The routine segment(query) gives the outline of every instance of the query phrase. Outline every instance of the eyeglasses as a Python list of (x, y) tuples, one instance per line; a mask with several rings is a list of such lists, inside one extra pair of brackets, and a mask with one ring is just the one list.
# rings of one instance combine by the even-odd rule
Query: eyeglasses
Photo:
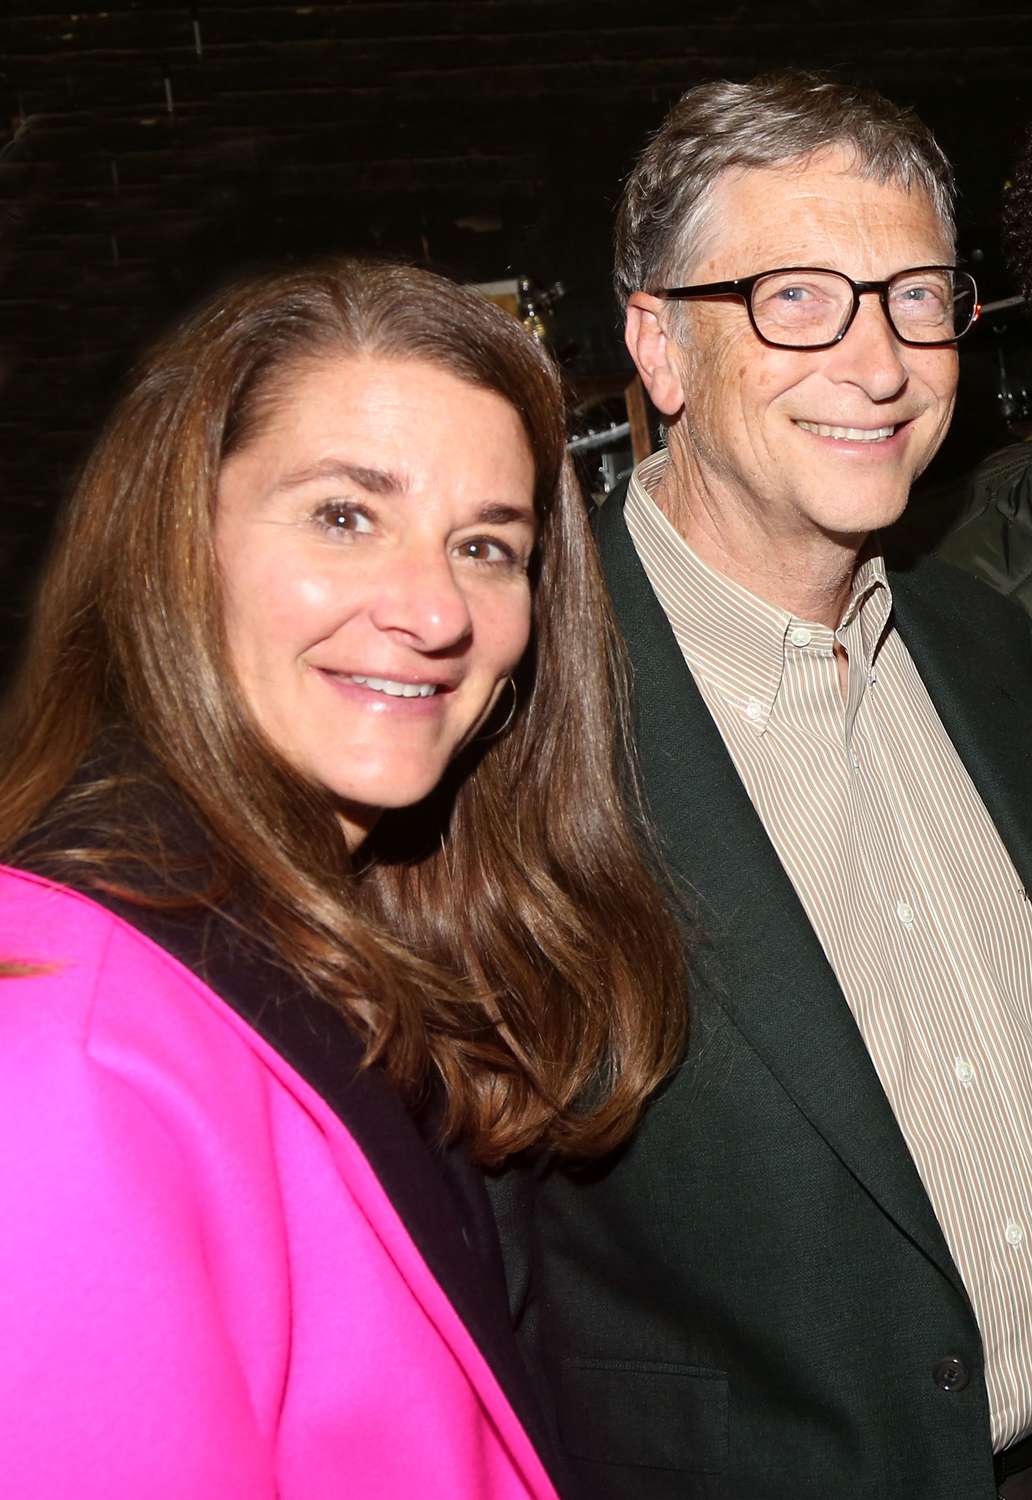
[(950, 266), (927, 266), (903, 270), (884, 281), (855, 281), (841, 272), (818, 268), (796, 267), (773, 270), (742, 278), (693, 286), (652, 289), (651, 295), (670, 300), (690, 300), (731, 295), (744, 300), (753, 329), (762, 341), (775, 348), (806, 350), (830, 349), (844, 338), (856, 316), (862, 294), (877, 294), (891, 329), (901, 344), (919, 347), (942, 347), (953, 343), (972, 328), (981, 313), (976, 284), (970, 273)]

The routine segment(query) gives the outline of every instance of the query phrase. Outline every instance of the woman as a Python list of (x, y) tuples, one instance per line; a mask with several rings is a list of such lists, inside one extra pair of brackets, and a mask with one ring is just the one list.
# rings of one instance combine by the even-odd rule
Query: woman
[(493, 1228), (475, 1168), (531, 1148), (589, 1156), (617, 1145), (678, 1053), (684, 1024), (677, 940), (624, 817), (614, 766), (611, 631), (582, 513), (564, 459), (560, 394), (548, 360), (514, 322), (470, 293), (417, 270), (341, 261), (254, 279), (203, 309), (149, 358), (92, 456), (60, 533), (10, 719), (0, 794), (0, 952), (9, 958), (0, 1014), (0, 1129), (7, 1222), (0, 1245), (2, 1473), (16, 1495), (513, 1497), (553, 1495), (539, 1423), (510, 1339)]

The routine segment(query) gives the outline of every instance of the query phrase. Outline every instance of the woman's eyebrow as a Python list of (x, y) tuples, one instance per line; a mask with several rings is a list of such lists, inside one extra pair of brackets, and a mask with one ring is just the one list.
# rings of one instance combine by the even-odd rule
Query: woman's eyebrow
[[(368, 493), (386, 496), (402, 495), (408, 492), (408, 482), (405, 476), (397, 473), (356, 464), (334, 457), (329, 457), (285, 475), (276, 486), (277, 490), (296, 488), (313, 481), (328, 479), (352, 483)], [(536, 518), (532, 507), (502, 502), (487, 501), (479, 510), (475, 519), (477, 524), (502, 525), (518, 523), (534, 526)]]
[(370, 493), (381, 495), (395, 495), (405, 493), (408, 487), (405, 478), (390, 471), (373, 468), (348, 462), (339, 458), (327, 457), (313, 464), (287, 474), (277, 484), (276, 489), (294, 488), (315, 480), (326, 479), (350, 482)]
[(532, 508), (497, 502), (488, 502), (478, 512), (476, 519), (478, 524), (502, 525), (516, 523), (534, 524), (535, 516)]

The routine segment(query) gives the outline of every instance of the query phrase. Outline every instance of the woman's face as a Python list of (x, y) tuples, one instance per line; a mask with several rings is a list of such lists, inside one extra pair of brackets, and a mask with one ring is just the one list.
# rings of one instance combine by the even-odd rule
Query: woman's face
[(240, 685), (261, 730), (292, 765), (335, 795), (349, 844), (357, 845), (383, 809), (407, 806), (429, 794), (457, 752), (484, 722), (529, 641), (531, 602), (527, 569), (535, 539), (534, 463), (520, 419), (509, 403), (429, 363), (361, 355), (333, 357), (304, 366), (289, 379), (257, 436), (225, 463), (219, 480), (216, 539), (230, 652)]

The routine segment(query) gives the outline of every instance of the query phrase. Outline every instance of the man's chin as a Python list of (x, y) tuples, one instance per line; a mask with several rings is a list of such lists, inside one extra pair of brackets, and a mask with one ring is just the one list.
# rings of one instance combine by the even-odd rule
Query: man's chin
[(869, 535), (892, 526), (905, 513), (910, 487), (875, 496), (854, 495), (847, 509), (840, 509), (814, 517), (821, 531), (841, 544), (856, 547)]

